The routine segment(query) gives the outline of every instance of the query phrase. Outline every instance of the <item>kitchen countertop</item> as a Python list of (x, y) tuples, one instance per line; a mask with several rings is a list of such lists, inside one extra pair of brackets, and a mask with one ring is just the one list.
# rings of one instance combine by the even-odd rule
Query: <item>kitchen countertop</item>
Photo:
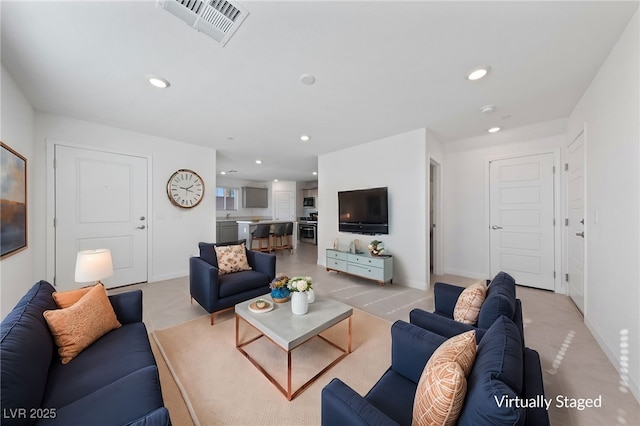
[(299, 222), (296, 220), (262, 220), (258, 221), (246, 220), (236, 220), (237, 223), (246, 224), (278, 224), (282, 223)]

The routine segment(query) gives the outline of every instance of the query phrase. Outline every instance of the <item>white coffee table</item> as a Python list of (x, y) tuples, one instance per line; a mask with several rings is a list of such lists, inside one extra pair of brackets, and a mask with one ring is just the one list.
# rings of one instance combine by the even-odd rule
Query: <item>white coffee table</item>
[[(353, 310), (350, 306), (326, 297), (316, 296), (315, 302), (309, 305), (309, 312), (304, 315), (292, 315), (290, 303), (274, 303), (268, 294), (260, 297), (275, 305), (272, 311), (261, 313), (254, 313), (249, 310), (249, 305), (259, 298), (255, 298), (235, 305), (236, 320), (235, 327), (237, 349), (260, 371), (267, 377), (288, 400), (292, 400), (323, 374), (349, 354), (352, 349), (352, 318)], [(340, 350), (342, 354), (321, 371), (296, 390), (292, 391), (291, 380), (292, 373), (291, 352), (296, 348), (314, 337), (318, 337)], [(286, 389), (281, 385), (254, 359), (242, 348), (262, 337), (267, 338), (287, 353), (287, 384)], [(320, 335), (320, 333), (347, 319), (348, 319), (348, 341), (346, 349)], [(240, 318), (259, 331), (260, 335), (244, 342), (239, 341), (239, 330)]]

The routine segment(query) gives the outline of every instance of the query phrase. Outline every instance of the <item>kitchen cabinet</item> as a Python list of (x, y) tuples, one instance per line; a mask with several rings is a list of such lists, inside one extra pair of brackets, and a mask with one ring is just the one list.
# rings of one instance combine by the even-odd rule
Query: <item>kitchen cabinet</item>
[(236, 241), (238, 240), (238, 227), (236, 221), (216, 221), (216, 243), (224, 243)]
[(242, 207), (247, 208), (268, 208), (268, 188), (243, 187)]
[(352, 253), (331, 249), (326, 249), (326, 270), (331, 271), (342, 272), (372, 280), (377, 281), (380, 286), (387, 282), (392, 282), (393, 276), (393, 258), (389, 255), (375, 256), (365, 253)]

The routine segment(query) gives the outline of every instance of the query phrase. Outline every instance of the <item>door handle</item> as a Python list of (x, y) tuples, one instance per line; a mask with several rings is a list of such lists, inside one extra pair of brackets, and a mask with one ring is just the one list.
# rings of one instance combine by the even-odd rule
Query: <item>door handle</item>
[(495, 230), (504, 229), (500, 226), (497, 226), (495, 225), (491, 227), (491, 229)]
[(584, 230), (583, 232), (577, 233), (576, 232), (576, 236), (578, 236), (584, 238)]
[(141, 226), (134, 228), (137, 229), (145, 229), (146, 228), (145, 225), (141, 225)]

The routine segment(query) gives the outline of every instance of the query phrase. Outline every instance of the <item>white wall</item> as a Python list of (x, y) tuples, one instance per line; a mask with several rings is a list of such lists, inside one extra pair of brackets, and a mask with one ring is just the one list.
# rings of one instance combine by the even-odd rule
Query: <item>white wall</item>
[[(488, 186), (487, 165), (489, 160), (550, 152), (557, 153), (565, 142), (564, 132), (566, 120), (559, 120), (501, 133), (497, 143), (491, 135), (452, 142), (444, 145), (445, 155), (443, 210), (445, 273), (454, 274), (481, 279), (490, 278), (488, 219)], [(555, 136), (537, 136), (554, 134)], [(561, 160), (556, 157), (556, 164)]]
[(628, 26), (569, 118), (567, 138), (568, 143), (585, 127), (586, 165), (586, 179), (587, 183), (585, 229), (586, 257), (585, 302), (585, 322), (616, 368), (621, 368), (621, 345), (626, 331), (628, 339), (628, 375), (628, 382), (637, 399), (640, 399), (640, 270), (640, 160), (639, 53), (640, 49), (639, 12), (637, 11)]
[(27, 212), (28, 216), (27, 249), (15, 254), (0, 261), (0, 318), (4, 318), (24, 294), (39, 278), (34, 267), (37, 248), (41, 243), (34, 232), (34, 213), (37, 209), (34, 203), (36, 201), (33, 176), (36, 169), (34, 161), (34, 144), (33, 133), (34, 113), (33, 109), (28, 101), (4, 67), (2, 65), (0, 73), (0, 139), (6, 144), (26, 158), (27, 162)]
[[(216, 151), (212, 149), (121, 129), (52, 114), (37, 112), (35, 118), (35, 155), (38, 169), (34, 177), (34, 184), (41, 196), (34, 203), (34, 221), (41, 224), (38, 234), (34, 236), (39, 241), (47, 241), (46, 251), (43, 244), (35, 259), (37, 277), (51, 280), (53, 273), (53, 229), (47, 217), (53, 214), (51, 199), (45, 206), (46, 192), (53, 189), (51, 158), (47, 158), (47, 146), (58, 142), (74, 144), (78, 146), (134, 155), (151, 156), (151, 195), (148, 215), (149, 219), (149, 282), (188, 275), (188, 257), (197, 252), (198, 241), (215, 241), (215, 221)], [(170, 176), (181, 167), (195, 170), (203, 178), (205, 185), (205, 196), (200, 204), (192, 209), (181, 209), (171, 204), (166, 194), (166, 185)], [(46, 271), (42, 268), (46, 261)]]
[[(322, 208), (319, 215), (318, 256), (318, 263), (325, 265), (325, 249), (332, 247), (335, 238), (339, 238), (341, 244), (347, 247), (352, 240), (358, 239), (366, 245), (375, 238), (384, 241), (388, 254), (394, 255), (394, 283), (427, 290), (429, 285), (428, 244), (428, 172), (429, 154), (427, 150), (427, 130), (419, 129), (339, 151), (319, 156), (318, 198), (322, 199)], [(378, 187), (388, 187), (389, 201), (389, 235), (370, 236), (338, 232), (338, 191)], [(439, 142), (435, 139), (432, 143), (437, 146)]]

